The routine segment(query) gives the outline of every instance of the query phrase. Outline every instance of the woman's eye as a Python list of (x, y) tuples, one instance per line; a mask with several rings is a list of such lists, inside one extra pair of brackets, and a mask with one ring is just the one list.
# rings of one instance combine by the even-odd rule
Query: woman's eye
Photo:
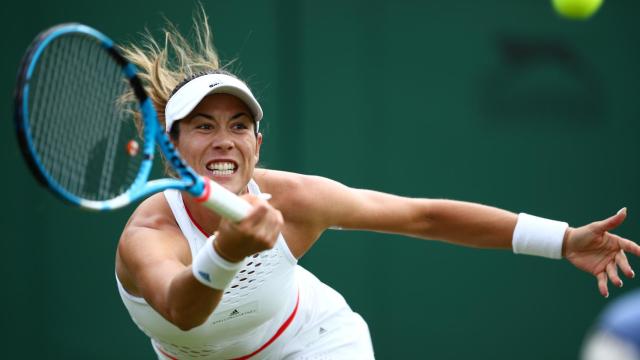
[(249, 128), (243, 123), (237, 123), (233, 125), (233, 129), (240, 130), (244, 130)]
[(214, 128), (209, 124), (200, 124), (196, 126), (197, 129), (201, 129), (208, 130)]

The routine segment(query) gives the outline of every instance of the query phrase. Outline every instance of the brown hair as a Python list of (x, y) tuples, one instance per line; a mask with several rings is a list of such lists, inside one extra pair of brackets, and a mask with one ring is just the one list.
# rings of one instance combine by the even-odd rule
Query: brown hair
[[(221, 68), (218, 54), (214, 46), (212, 33), (208, 22), (208, 18), (201, 4), (199, 10), (193, 14), (193, 44), (179, 32), (176, 26), (168, 20), (162, 30), (165, 39), (161, 44), (156, 40), (149, 30), (145, 31), (139, 44), (131, 44), (120, 46), (120, 50), (125, 57), (138, 68), (138, 76), (155, 109), (161, 126), (165, 128), (165, 108), (170, 97), (181, 86), (193, 78), (210, 73), (222, 73), (236, 77), (223, 68), (233, 64), (233, 60)], [(127, 92), (119, 99), (122, 104), (133, 103), (136, 99), (132, 89), (128, 88)], [(135, 108), (133, 116), (140, 134), (142, 134), (142, 121), (140, 112)], [(171, 138), (175, 141), (179, 135), (177, 126), (173, 126), (170, 133)], [(166, 160), (165, 171), (172, 176), (176, 175)]]
[[(148, 30), (143, 33), (140, 44), (131, 44), (119, 47), (125, 57), (138, 68), (138, 75), (142, 82), (146, 92), (150, 98), (158, 115), (158, 119), (163, 127), (165, 123), (165, 107), (170, 97), (179, 85), (184, 84), (188, 80), (207, 73), (223, 73), (234, 76), (221, 68), (218, 54), (213, 43), (213, 37), (205, 11), (200, 4), (200, 10), (193, 15), (193, 45), (179, 31), (174, 24), (167, 20), (165, 25), (162, 29), (164, 36), (164, 43), (159, 43)], [(134, 95), (132, 92), (124, 95), (124, 100), (132, 100)], [(135, 117), (139, 119), (139, 114)]]

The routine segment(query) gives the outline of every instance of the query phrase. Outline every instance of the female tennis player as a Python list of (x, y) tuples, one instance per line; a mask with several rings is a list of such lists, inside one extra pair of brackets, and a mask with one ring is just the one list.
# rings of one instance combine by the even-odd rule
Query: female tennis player
[[(258, 129), (263, 117), (261, 106), (245, 83), (220, 67), (205, 15), (195, 19), (197, 37), (194, 48), (171, 26), (166, 32), (166, 40), (161, 47), (151, 36), (146, 36), (143, 45), (124, 48), (126, 56), (140, 68), (148, 91), (171, 139), (187, 162), (200, 174), (210, 178), (247, 200), (253, 206), (250, 214), (239, 223), (228, 222), (204, 207), (194, 198), (171, 190), (152, 196), (139, 205), (124, 228), (117, 251), (116, 272), (121, 297), (133, 320), (149, 337), (158, 359), (370, 359), (374, 357), (368, 327), (361, 317), (350, 309), (343, 297), (296, 263), (313, 245), (326, 229), (332, 227), (402, 234), (423, 239), (435, 239), (471, 247), (511, 249), (517, 253), (567, 259), (578, 268), (596, 276), (601, 295), (608, 296), (607, 281), (622, 287), (618, 268), (628, 277), (635, 276), (624, 253), (640, 255), (639, 245), (609, 232), (625, 221), (626, 208), (606, 219), (573, 229), (565, 223), (467, 202), (408, 198), (367, 190), (355, 189), (321, 177), (257, 168), (263, 136)], [(175, 64), (169, 61), (170, 52), (175, 58)]]

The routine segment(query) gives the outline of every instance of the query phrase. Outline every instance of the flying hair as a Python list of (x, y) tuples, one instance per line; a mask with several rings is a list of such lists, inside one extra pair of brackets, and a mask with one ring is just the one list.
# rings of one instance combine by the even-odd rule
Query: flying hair
[[(212, 32), (208, 22), (208, 18), (201, 4), (192, 17), (193, 25), (192, 30), (193, 34), (191, 43), (172, 22), (165, 18), (165, 24), (161, 30), (164, 38), (164, 42), (159, 42), (147, 28), (142, 34), (138, 44), (132, 43), (118, 47), (123, 56), (138, 68), (138, 76), (156, 111), (161, 127), (165, 128), (165, 108), (170, 97), (178, 88), (193, 78), (210, 73), (222, 73), (236, 77), (231, 73), (223, 69), (232, 64), (233, 60), (221, 68), (219, 56), (214, 45)], [(137, 107), (126, 106), (136, 102), (135, 95), (130, 87), (120, 98), (119, 103), (125, 111), (131, 111), (139, 133), (142, 138), (143, 126), (142, 116)], [(175, 177), (175, 173), (165, 160), (165, 172)], [(175, 125), (170, 134), (171, 138), (175, 140), (179, 136)]]
[[(201, 4), (199, 10), (193, 14), (193, 38), (192, 43), (181, 33), (173, 23), (165, 18), (165, 26), (161, 29), (165, 40), (160, 44), (148, 29), (142, 34), (142, 38), (139, 44), (130, 44), (120, 47), (123, 54), (131, 63), (135, 64), (139, 71), (138, 75), (158, 115), (158, 119), (163, 127), (165, 123), (165, 107), (171, 95), (179, 85), (184, 84), (186, 80), (208, 73), (223, 73), (234, 76), (220, 67), (220, 60), (214, 45), (212, 32), (208, 22), (208, 18)], [(124, 102), (133, 100), (134, 96), (133, 92), (129, 92), (122, 97)], [(140, 123), (140, 114), (134, 114), (138, 123)]]

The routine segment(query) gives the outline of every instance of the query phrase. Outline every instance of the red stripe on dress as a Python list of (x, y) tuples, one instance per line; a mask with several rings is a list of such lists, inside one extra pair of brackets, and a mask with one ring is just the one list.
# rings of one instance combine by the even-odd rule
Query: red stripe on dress
[[(246, 360), (254, 356), (262, 351), (274, 342), (288, 327), (294, 319), (298, 309), (299, 301), (299, 292), (298, 292), (295, 306), (292, 312), (284, 323), (280, 327), (274, 335), (264, 344), (258, 349), (250, 354), (240, 357), (232, 359), (230, 360)], [(185, 203), (184, 205), (185, 209), (191, 221), (205, 237), (210, 237), (205, 230), (196, 222), (188, 208)], [(172, 360), (180, 360), (174, 357), (173, 357), (165, 352), (157, 346), (158, 350), (164, 355), (168, 357)]]
[(297, 297), (296, 304), (292, 312), (285, 322), (281, 326), (271, 339), (270, 339), (258, 349), (250, 354), (240, 357), (231, 360), (246, 360), (259, 353), (266, 348), (276, 340), (288, 327), (292, 322), (297, 312), (299, 303), (299, 291)]
[(180, 360), (172, 356), (164, 351), (163, 350), (159, 345), (154, 344), (155, 348), (165, 356), (172, 360)]
[[(296, 303), (294, 308), (292, 312), (289, 316), (272, 337), (257, 350), (249, 354), (244, 356), (231, 359), (232, 360), (245, 360), (249, 359), (259, 353), (265, 349), (274, 342), (277, 338), (281, 336), (284, 332), (290, 325), (295, 317), (297, 313), (299, 302), (299, 290), (297, 296)], [(156, 349), (171, 360), (180, 360), (167, 353), (158, 345), (154, 342), (153, 344)]]
[[(205, 237), (209, 237), (213, 234), (208, 234), (195, 220), (184, 201), (183, 200), (183, 204), (186, 211), (191, 221)], [(208, 198), (210, 190), (210, 186), (207, 181), (205, 188), (205, 194), (202, 195), (201, 198), (204, 197), (204, 199)], [(199, 198), (195, 199), (199, 202), (200, 202), (204, 201)], [(181, 193), (180, 196), (182, 196)]]
[(191, 221), (202, 234), (207, 238), (212, 235), (207, 234), (207, 232), (197, 223), (186, 205), (185, 203), (184, 205), (185, 209), (187, 213), (187, 214)]

